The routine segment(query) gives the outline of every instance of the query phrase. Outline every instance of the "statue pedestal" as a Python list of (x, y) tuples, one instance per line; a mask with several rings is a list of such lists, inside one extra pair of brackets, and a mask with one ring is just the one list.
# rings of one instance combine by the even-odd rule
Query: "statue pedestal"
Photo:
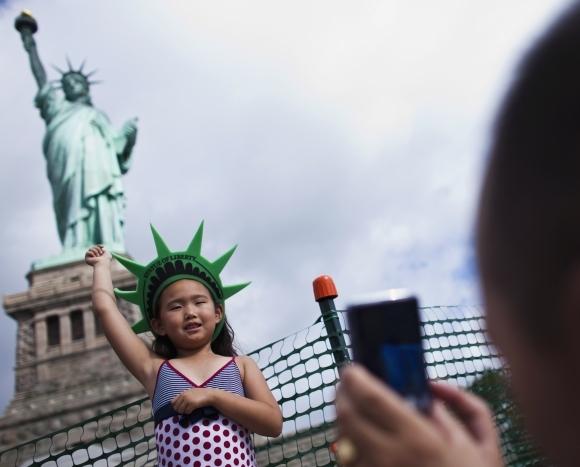
[[(42, 259), (34, 261), (31, 266), (31, 272), (39, 271), (43, 269), (53, 268), (66, 265), (72, 263), (83, 261), (88, 247), (77, 247), (75, 248), (71, 248), (64, 250), (59, 254)], [(123, 253), (123, 248), (107, 245), (107, 249), (112, 252)]]
[[(31, 271), (28, 275), (29, 289), (23, 292), (4, 296), (4, 308), (7, 314), (18, 322), (15, 374), (15, 393), (0, 422), (0, 449), (32, 439), (115, 408), (146, 395), (142, 387), (122, 365), (109, 344), (91, 310), (92, 269), (82, 261)], [(115, 286), (121, 288), (135, 288), (135, 277), (113, 260), (112, 267)], [(120, 310), (132, 324), (140, 317), (138, 307), (119, 300)]]

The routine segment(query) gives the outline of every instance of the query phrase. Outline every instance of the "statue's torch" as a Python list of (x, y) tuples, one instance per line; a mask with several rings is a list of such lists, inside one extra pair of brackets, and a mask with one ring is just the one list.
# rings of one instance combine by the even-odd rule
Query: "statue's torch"
[(26, 36), (31, 36), (38, 31), (38, 26), (37, 22), (34, 18), (29, 10), (23, 10), (19, 16), (15, 20), (14, 26), (16, 30), (19, 31), (24, 41)]
[(46, 73), (38, 56), (35, 39), (32, 37), (38, 31), (38, 26), (37, 22), (29, 10), (23, 10), (21, 14), (15, 19), (14, 27), (20, 34), (24, 48), (29, 55), (32, 71), (39, 88), (40, 90), (46, 83)]

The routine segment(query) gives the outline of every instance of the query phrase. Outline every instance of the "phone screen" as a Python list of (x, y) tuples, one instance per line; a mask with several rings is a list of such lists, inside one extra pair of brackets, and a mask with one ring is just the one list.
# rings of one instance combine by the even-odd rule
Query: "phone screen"
[(424, 361), (417, 299), (411, 295), (400, 298), (361, 302), (348, 306), (347, 315), (351, 336), (354, 360), (362, 364), (420, 410), (428, 411), (431, 404), (431, 399)]

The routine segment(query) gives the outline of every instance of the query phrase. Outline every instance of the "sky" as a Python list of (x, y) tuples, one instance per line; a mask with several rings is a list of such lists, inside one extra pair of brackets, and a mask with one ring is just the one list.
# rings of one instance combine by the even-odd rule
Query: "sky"
[[(40, 26), (36, 38), (40, 56), (51, 79), (60, 77), (51, 64), (65, 69), (67, 55), (76, 66), (86, 59), (86, 69), (99, 69), (94, 78), (104, 82), (91, 88), (93, 102), (118, 127), (134, 115), (140, 120), (132, 168), (123, 180), (127, 198), (126, 249), (138, 261), (145, 264), (155, 256), (148, 223), (153, 223), (174, 250), (185, 248), (202, 218), (205, 222), (204, 256), (216, 258), (236, 243), (240, 246), (222, 275), (226, 284), (251, 280), (253, 285), (231, 299), (227, 310), (242, 350), (249, 351), (311, 324), (320, 313), (312, 295), (312, 280), (323, 273), (333, 276), (339, 292), (339, 308), (353, 295), (402, 286), (415, 292), (424, 306), (480, 303), (472, 238), (474, 213), (494, 114), (522, 53), (568, 2), (556, 0), (393, 1), (291, 1), (204, 2), (184, 0), (0, 1), (0, 190), (1, 208), (0, 293), (4, 295), (26, 290), (31, 262), (60, 252), (41, 146), (45, 126), (32, 102), (37, 88), (13, 20), (23, 8), (31, 9)], [(0, 411), (13, 396), (16, 325), (4, 312), (0, 316)]]

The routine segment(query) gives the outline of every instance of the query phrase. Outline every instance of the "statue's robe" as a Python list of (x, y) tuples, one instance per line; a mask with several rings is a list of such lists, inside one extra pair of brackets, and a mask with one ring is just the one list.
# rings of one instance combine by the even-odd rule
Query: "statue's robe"
[(91, 105), (69, 102), (51, 84), (45, 84), (37, 94), (35, 102), (47, 126), (43, 144), (43, 149), (47, 164), (47, 173), (52, 189), (54, 210), (56, 217), (59, 236), (65, 249), (82, 248), (99, 243), (104, 244), (116, 251), (124, 251), (123, 227), (125, 198), (120, 177), (129, 169), (129, 158), (127, 154), (119, 155), (115, 144), (116, 133), (106, 115)]

